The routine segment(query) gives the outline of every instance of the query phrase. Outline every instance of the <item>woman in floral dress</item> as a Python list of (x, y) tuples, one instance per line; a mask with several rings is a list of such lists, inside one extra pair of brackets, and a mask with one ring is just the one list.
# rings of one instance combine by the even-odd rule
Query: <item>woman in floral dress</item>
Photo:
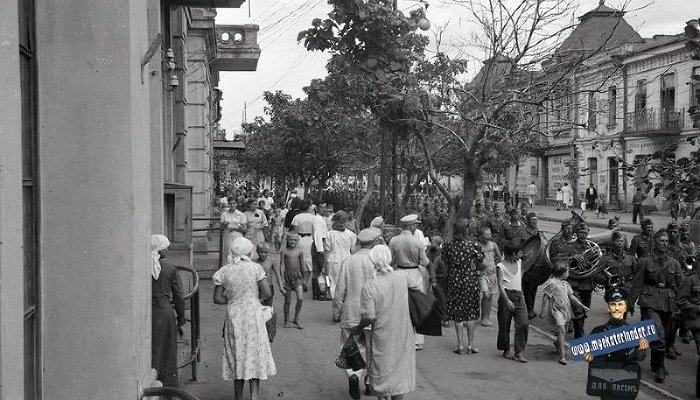
[(224, 327), (223, 378), (227, 380), (234, 380), (234, 400), (242, 400), (245, 382), (249, 380), (251, 400), (258, 400), (259, 382), (277, 373), (273, 359), (265, 325), (266, 321), (260, 299), (271, 297), (270, 287), (263, 269), (259, 264), (252, 262), (249, 256), (254, 248), (252, 242), (244, 238), (237, 238), (231, 245), (232, 261), (214, 274), (213, 281), (215, 285), (214, 296), (214, 304), (228, 304)]
[[(478, 353), (478, 349), (473, 346), (476, 322), (480, 317), (480, 298), (479, 271), (483, 268), (482, 263), (484, 256), (479, 245), (466, 239), (468, 232), (468, 221), (461, 219), (455, 223), (454, 232), (454, 240), (443, 248), (442, 256), (448, 267), (448, 287), (447, 296), (446, 319), (454, 321), (457, 337), (457, 346), (454, 352), (460, 354), (466, 354)], [(464, 324), (467, 328), (467, 346), (465, 351), (463, 343)]]

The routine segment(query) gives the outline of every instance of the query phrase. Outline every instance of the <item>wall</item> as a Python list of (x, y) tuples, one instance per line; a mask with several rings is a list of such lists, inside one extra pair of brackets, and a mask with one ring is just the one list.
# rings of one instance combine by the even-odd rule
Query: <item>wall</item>
[(141, 82), (140, 62), (149, 45), (146, 0), (123, 0), (80, 2), (48, 1), (38, 2), (39, 101), (41, 204), (42, 337), (43, 391), (49, 400), (93, 399), (108, 400), (135, 399), (140, 385), (147, 386), (150, 369), (150, 282), (148, 268), (150, 263), (151, 201), (150, 122), (149, 85)]
[(23, 399), (23, 375), (22, 371), (23, 347), (23, 284), (22, 221), (22, 207), (21, 124), (19, 58), (17, 1), (0, 1), (0, 70), (3, 74), (0, 84), (0, 98), (3, 99), (0, 109), (0, 181), (0, 399)]

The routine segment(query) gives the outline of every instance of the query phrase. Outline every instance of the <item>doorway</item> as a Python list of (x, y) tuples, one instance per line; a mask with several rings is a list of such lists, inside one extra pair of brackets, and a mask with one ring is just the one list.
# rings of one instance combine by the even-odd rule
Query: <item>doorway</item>
[(618, 169), (619, 165), (617, 157), (608, 157), (609, 195), (609, 204), (619, 204), (619, 178)]

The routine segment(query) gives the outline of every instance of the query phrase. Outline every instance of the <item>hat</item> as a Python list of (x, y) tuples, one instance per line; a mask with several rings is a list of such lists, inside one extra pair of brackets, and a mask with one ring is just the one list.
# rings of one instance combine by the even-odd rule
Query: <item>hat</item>
[(400, 219), (400, 222), (404, 224), (409, 224), (420, 223), (420, 217), (416, 214), (408, 214)]
[(361, 243), (371, 243), (377, 240), (381, 236), (382, 232), (380, 229), (372, 227), (373, 228), (368, 228), (361, 230), (357, 236), (357, 240)]
[(629, 296), (628, 290), (623, 287), (613, 287), (607, 290), (604, 295), (604, 300), (609, 303), (615, 301), (627, 300)]
[(537, 217), (536, 213), (532, 212), (529, 212), (526, 217), (527, 217), (528, 220), (533, 218), (537, 218)]
[(643, 226), (653, 225), (653, 224), (652, 220), (648, 218), (644, 218), (640, 223), (642, 227)]
[(584, 229), (588, 229), (588, 225), (584, 222), (580, 222), (580, 223), (576, 225), (576, 229), (577, 231), (586, 228)]
[(370, 226), (375, 228), (379, 228), (384, 225), (384, 219), (380, 216), (378, 216), (371, 220)]

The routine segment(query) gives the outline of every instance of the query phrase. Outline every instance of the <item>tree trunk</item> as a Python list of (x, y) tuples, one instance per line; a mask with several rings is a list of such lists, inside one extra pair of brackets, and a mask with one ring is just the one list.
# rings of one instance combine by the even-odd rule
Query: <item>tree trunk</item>
[(466, 218), (476, 195), (477, 184), (480, 176), (480, 167), (466, 157), (465, 156), (463, 164), (463, 194), (461, 203), (457, 217)]
[(375, 186), (374, 169), (370, 169), (367, 173), (368, 178), (367, 189), (365, 194), (359, 203), (356, 212), (356, 219), (358, 226), (358, 230), (362, 226), (363, 216), (364, 211), (370, 199)]

